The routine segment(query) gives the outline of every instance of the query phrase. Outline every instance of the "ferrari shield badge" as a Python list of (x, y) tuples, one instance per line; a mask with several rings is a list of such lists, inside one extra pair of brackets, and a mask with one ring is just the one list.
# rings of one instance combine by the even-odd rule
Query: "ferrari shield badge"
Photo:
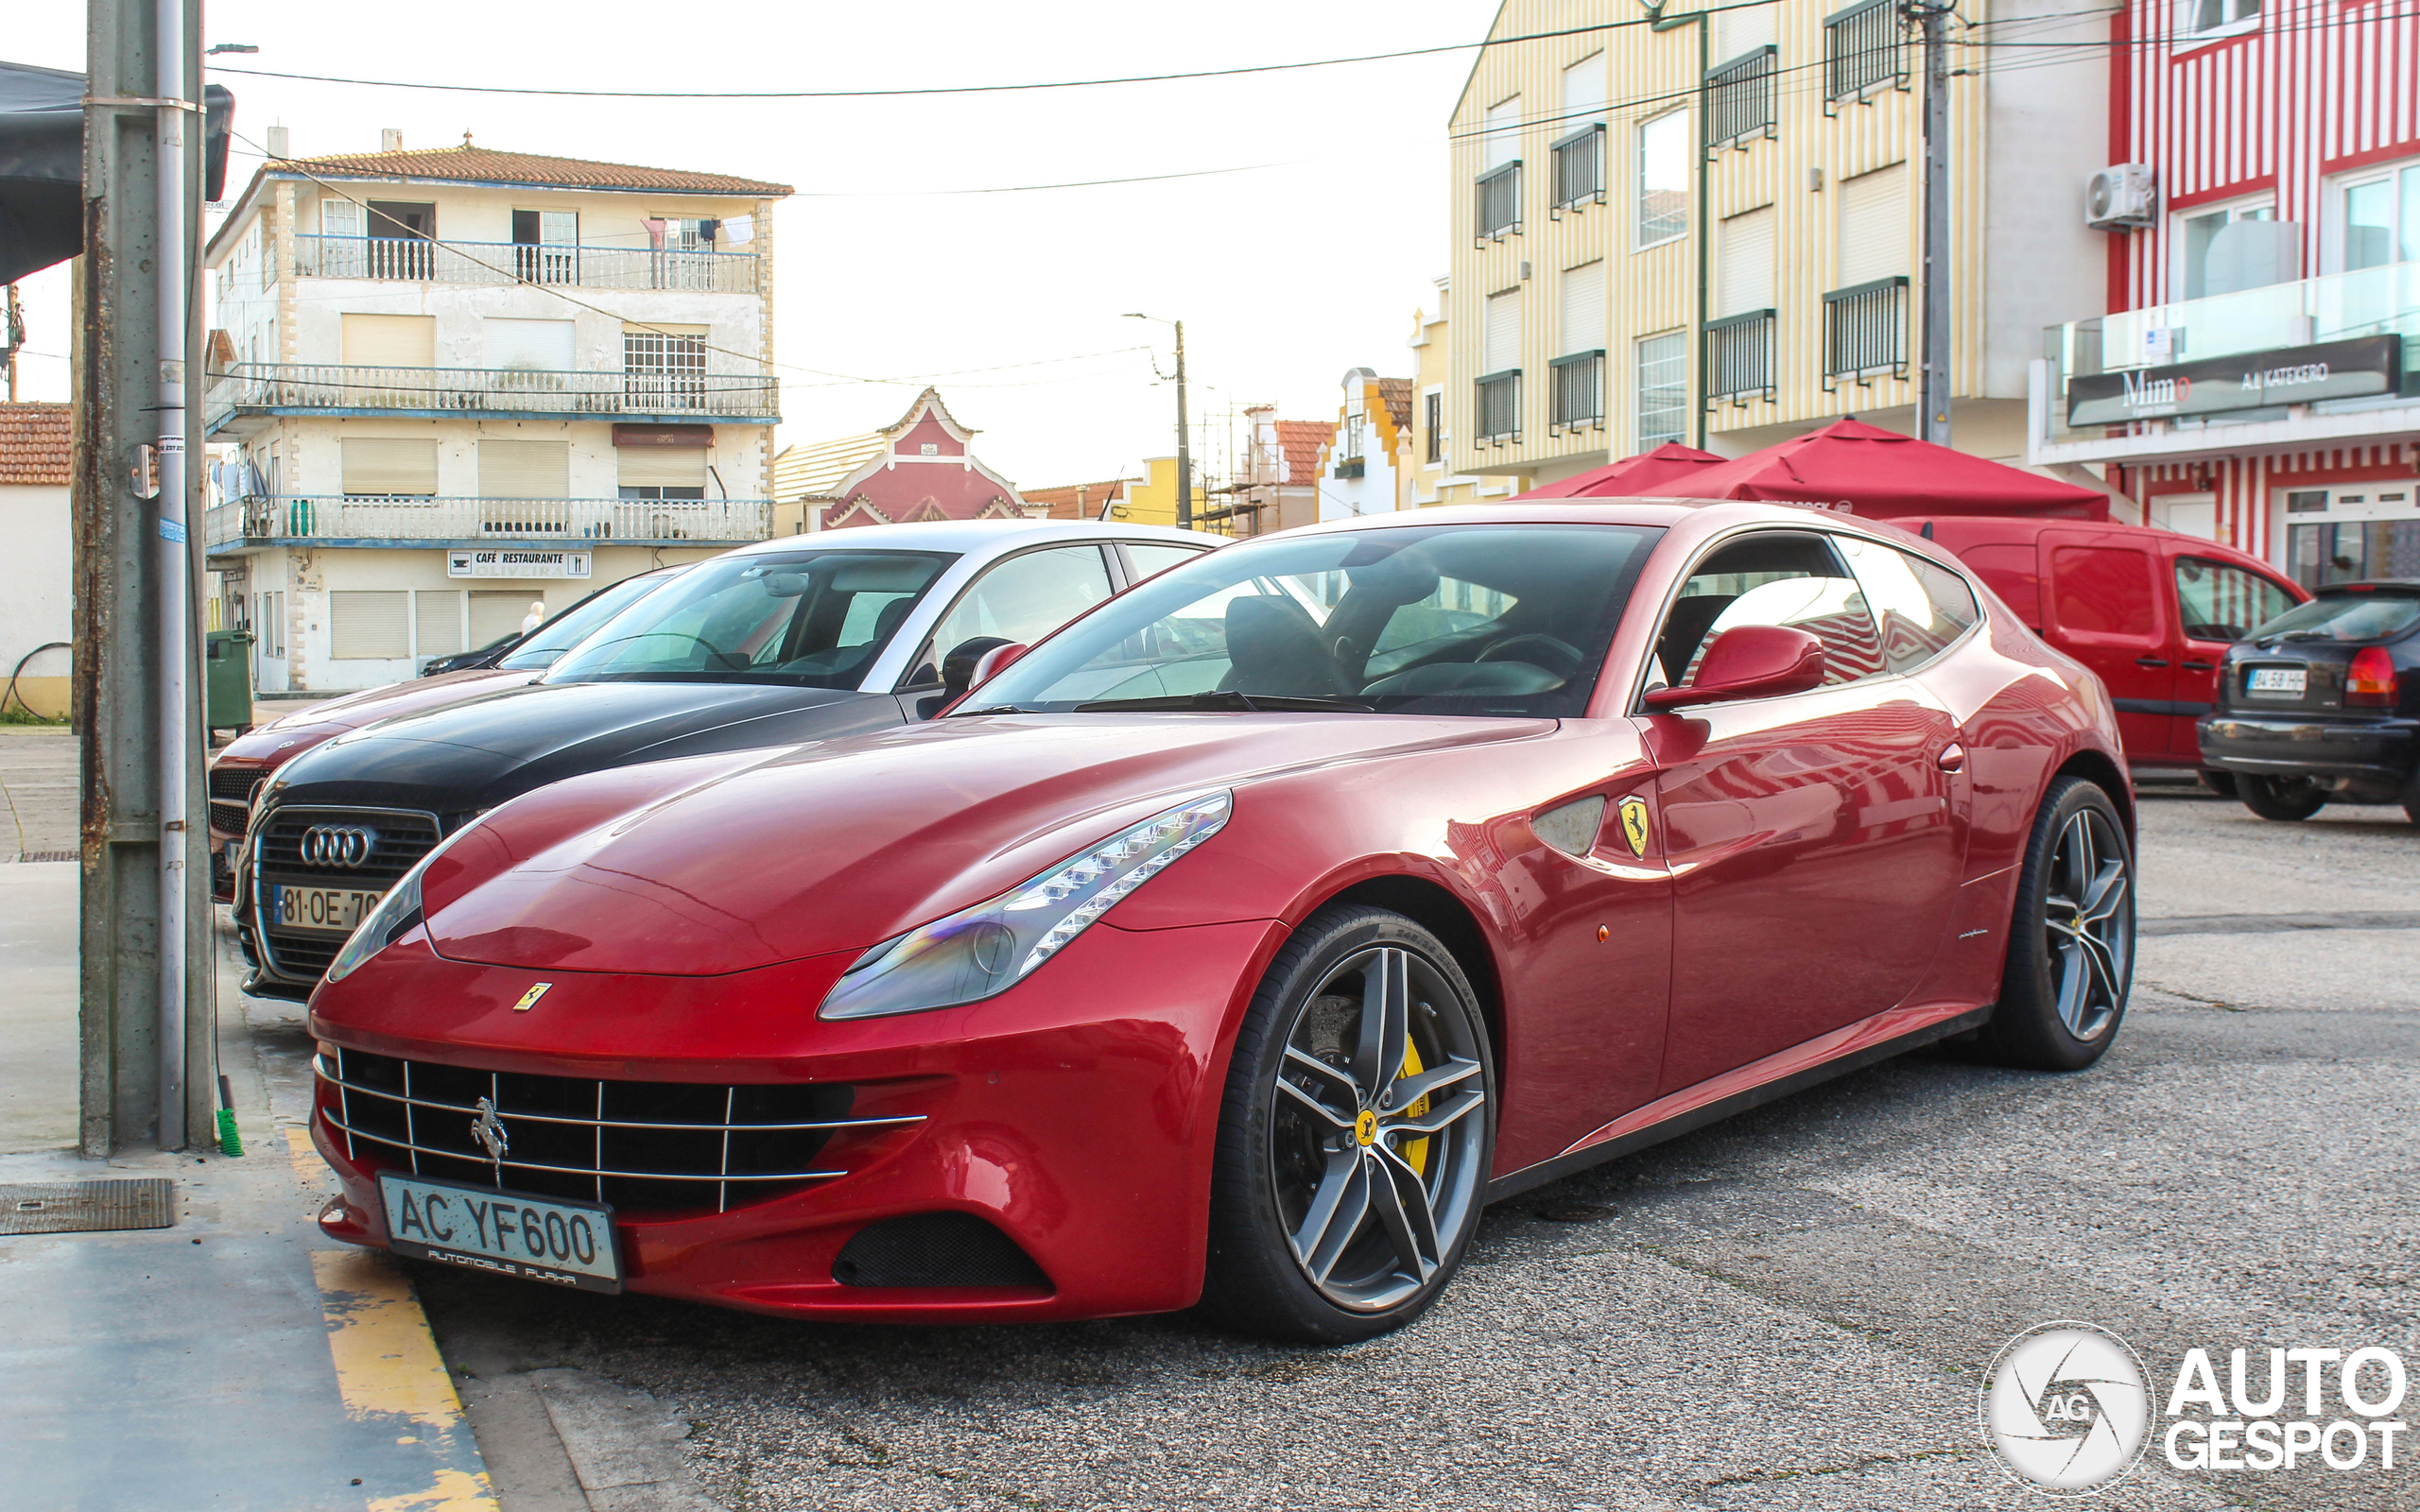
[(549, 989), (553, 984), (542, 982), (530, 988), (512, 1007), (514, 1012), (526, 1012), (531, 1009)]
[(1618, 810), (1623, 835), (1635, 857), (1643, 857), (1647, 845), (1650, 825), (1648, 805), (1642, 798), (1631, 796), (1620, 799)]

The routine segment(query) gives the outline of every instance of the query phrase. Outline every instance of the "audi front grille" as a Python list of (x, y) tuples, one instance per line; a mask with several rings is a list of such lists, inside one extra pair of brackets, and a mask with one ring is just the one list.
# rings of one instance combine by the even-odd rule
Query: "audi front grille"
[[(436, 815), (419, 811), (293, 805), (270, 809), (261, 819), (253, 853), (253, 884), (263, 891), (255, 905), (255, 924), (269, 970), (279, 978), (316, 985), (345, 940), (343, 936), (328, 931), (302, 931), (279, 926), (266, 908), (266, 888), (272, 885), (351, 889), (383, 893), (431, 850), (442, 837), (443, 829)], [(315, 865), (305, 860), (305, 839), (316, 829), (368, 832), (375, 837), (360, 863), (337, 866)]]
[[(851, 1119), (855, 1089), (847, 1084), (700, 1084), (601, 1080), (490, 1072), (337, 1048), (333, 1060), (323, 1048), (314, 1064), (323, 1087), (321, 1109), (353, 1161), (529, 1194), (611, 1203), (618, 1211), (722, 1211), (790, 1193), (847, 1174), (816, 1159), (838, 1133), (919, 1124), (923, 1115)], [(493, 1160), (476, 1128), (489, 1112), (488, 1128), (503, 1147)]]

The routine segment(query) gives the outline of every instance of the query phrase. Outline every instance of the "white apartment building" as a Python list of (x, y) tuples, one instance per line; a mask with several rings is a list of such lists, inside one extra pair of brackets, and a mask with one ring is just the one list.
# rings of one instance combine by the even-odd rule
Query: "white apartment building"
[(221, 585), (223, 624), (250, 626), (261, 690), (337, 692), (409, 678), (425, 660), (484, 644), (518, 628), (536, 602), (551, 613), (612, 580), (769, 536), (778, 386), (772, 375), (772, 207), (789, 187), (740, 178), (488, 149), (472, 144), (407, 152), (391, 130), (377, 153), (285, 158), (272, 130), (272, 157), (245, 189), (205, 249), (215, 312), (206, 361), (205, 426), (230, 457), (213, 468), (207, 560)]

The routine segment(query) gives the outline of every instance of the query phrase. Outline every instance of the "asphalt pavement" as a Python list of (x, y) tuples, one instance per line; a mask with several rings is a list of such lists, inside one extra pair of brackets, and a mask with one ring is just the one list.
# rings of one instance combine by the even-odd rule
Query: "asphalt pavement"
[[(638, 1297), (560, 1293), (425, 1265), (413, 1269), (509, 1512), (600, 1506), (578, 1435), (549, 1394), (566, 1380), (616, 1400), (669, 1504), (732, 1509), (1525, 1507), (1639, 1512), (2041, 1507), (1979, 1442), (1976, 1388), (2000, 1345), (2031, 1324), (2074, 1317), (2113, 1329), (2148, 1360), (2174, 1361), (2186, 1348), (2386, 1346), (2420, 1361), (2413, 1118), (2420, 1090), (2420, 835), (2394, 809), (2339, 809), (2292, 826), (2172, 787), (2143, 799), (2142, 939), (2134, 1006), (2111, 1054), (2074, 1076), (2010, 1073), (1928, 1051), (1871, 1069), (1495, 1207), (1447, 1297), (1418, 1325), (1365, 1346), (1322, 1351), (1236, 1340), (1184, 1316), (1024, 1328), (897, 1329), (796, 1324)], [(2175, 1473), (2154, 1452), (2095, 1506), (2420, 1509), (2420, 1474), (2398, 1470)], [(566, 1452), (528, 1427), (544, 1400)]]

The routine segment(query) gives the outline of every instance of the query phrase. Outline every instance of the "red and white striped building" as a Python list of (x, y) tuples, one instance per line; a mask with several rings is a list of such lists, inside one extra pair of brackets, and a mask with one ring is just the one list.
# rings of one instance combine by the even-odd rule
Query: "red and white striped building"
[[(2420, 576), (2420, 0), (2131, 0), (2111, 21), (2109, 163), (2148, 167), (2152, 193), (2109, 236), (2106, 313), (2052, 330), (2049, 357), (2033, 390), (2028, 456), (2039, 465), (2091, 467), (2143, 507), (2145, 522), (2214, 537), (2285, 567), (2308, 585), (2355, 576)], [(2069, 402), (2097, 381), (2100, 405), (2070, 420)]]

